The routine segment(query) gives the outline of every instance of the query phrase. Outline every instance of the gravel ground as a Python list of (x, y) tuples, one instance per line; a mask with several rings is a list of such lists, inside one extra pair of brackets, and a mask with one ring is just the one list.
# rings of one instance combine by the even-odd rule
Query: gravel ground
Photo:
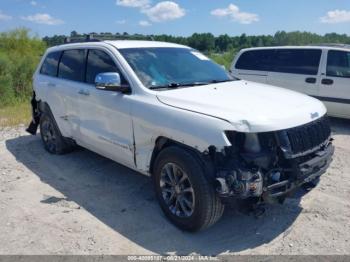
[(214, 255), (223, 254), (350, 254), (350, 121), (332, 119), (336, 150), (334, 161), (318, 186), (307, 194), (301, 191), (294, 197), (287, 200), (284, 205), (269, 205), (264, 215), (259, 218), (241, 213), (235, 205), (226, 208), (223, 218), (213, 227), (206, 231), (194, 234), (179, 231), (166, 220), (156, 202), (149, 178), (141, 175), (87, 150), (80, 149), (70, 154), (61, 156), (50, 155), (43, 149), (39, 136), (30, 136), (25, 133), (23, 126), (15, 128), (3, 128), (0, 132), (0, 254), (175, 254), (179, 255), (190, 254)]

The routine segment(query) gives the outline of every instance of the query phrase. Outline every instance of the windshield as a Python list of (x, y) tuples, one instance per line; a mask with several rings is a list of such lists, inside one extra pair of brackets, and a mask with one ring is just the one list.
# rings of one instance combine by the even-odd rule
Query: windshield
[(232, 79), (226, 70), (196, 50), (183, 48), (130, 48), (128, 49), (119, 49), (120, 53), (122, 54), (134, 71), (144, 85), (150, 89), (167, 88), (174, 88), (184, 86), (204, 85), (205, 84), (232, 81)]

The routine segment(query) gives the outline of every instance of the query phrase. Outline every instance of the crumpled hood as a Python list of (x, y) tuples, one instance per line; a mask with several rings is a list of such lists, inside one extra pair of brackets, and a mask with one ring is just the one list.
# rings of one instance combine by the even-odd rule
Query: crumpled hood
[(232, 81), (223, 83), (164, 91), (157, 93), (158, 100), (167, 105), (211, 116), (222, 119), (231, 123), (234, 130), (244, 132), (264, 132), (281, 130), (305, 124), (323, 116), (326, 112), (325, 106), (318, 100), (303, 94), (289, 90), (268, 85), (244, 81)]

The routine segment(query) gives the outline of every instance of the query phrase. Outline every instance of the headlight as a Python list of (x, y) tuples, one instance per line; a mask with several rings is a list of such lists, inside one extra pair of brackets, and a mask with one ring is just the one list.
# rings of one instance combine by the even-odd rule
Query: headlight
[(258, 134), (256, 133), (246, 133), (231, 131), (226, 131), (225, 133), (228, 139), (232, 145), (240, 149), (241, 149), (241, 153), (257, 153), (261, 151), (261, 147)]
[(244, 147), (244, 151), (248, 153), (259, 153), (261, 150), (261, 148), (259, 140), (258, 134), (254, 133), (246, 133), (245, 136)]

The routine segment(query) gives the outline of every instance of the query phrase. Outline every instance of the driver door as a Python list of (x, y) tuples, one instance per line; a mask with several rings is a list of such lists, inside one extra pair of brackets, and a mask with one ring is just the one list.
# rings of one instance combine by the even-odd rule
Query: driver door
[(96, 89), (95, 84), (95, 76), (100, 73), (109, 72), (120, 72), (113, 59), (113, 54), (107, 50), (97, 49), (89, 49), (87, 56), (86, 74), (85, 85), (78, 92), (79, 115), (80, 121), (79, 132), (78, 136), (81, 144), (90, 149), (129, 167), (135, 167), (134, 158), (134, 152), (132, 122), (130, 114), (130, 95), (124, 94), (119, 92)]

